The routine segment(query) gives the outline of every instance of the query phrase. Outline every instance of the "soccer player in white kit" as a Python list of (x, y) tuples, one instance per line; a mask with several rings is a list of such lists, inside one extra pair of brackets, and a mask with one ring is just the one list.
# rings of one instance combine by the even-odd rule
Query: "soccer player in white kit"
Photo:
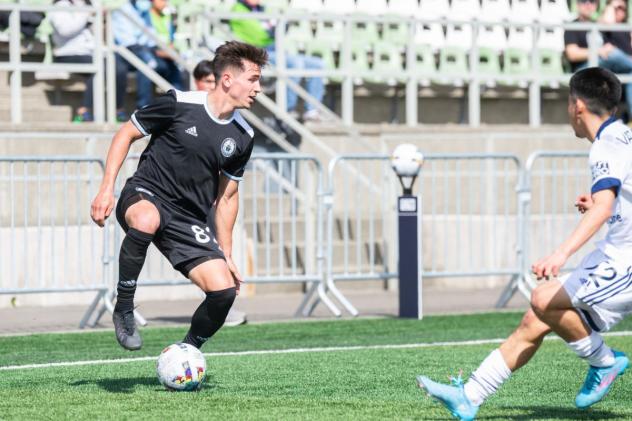
[[(553, 331), (565, 341), (570, 349), (589, 364), (588, 374), (582, 387), (576, 396), (575, 403), (578, 408), (587, 408), (598, 402), (607, 394), (616, 378), (623, 373), (630, 363), (624, 352), (614, 350), (606, 345), (600, 333), (610, 329), (632, 311), (632, 130), (613, 117), (621, 96), (621, 85), (614, 73), (602, 68), (588, 68), (575, 73), (571, 78), (568, 105), (569, 119), (577, 137), (586, 138), (592, 143), (589, 160), (592, 176), (591, 194), (580, 195), (575, 205), (584, 216), (571, 235), (550, 255), (533, 264), (532, 269), (537, 278), (547, 280), (535, 288), (531, 297), (531, 308), (526, 313), (517, 329), (495, 350), (486, 358), (464, 384), (460, 376), (452, 379), (452, 385), (437, 383), (424, 376), (417, 376), (417, 382), (429, 395), (445, 405), (454, 416), (463, 420), (474, 420), (481, 404), (490, 396), (517, 370), (528, 362), (537, 351), (546, 335)], [(608, 224), (608, 234), (571, 274), (557, 278), (558, 273), (570, 256), (585, 244), (604, 224)]]

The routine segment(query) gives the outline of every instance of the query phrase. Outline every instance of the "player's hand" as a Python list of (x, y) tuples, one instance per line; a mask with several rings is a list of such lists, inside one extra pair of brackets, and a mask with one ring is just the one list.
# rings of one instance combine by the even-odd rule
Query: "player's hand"
[(106, 219), (110, 216), (114, 206), (114, 196), (113, 192), (109, 190), (100, 191), (94, 199), (91, 206), (91, 217), (94, 222), (99, 226), (103, 227)]
[(591, 208), (594, 203), (592, 199), (591, 195), (585, 194), (583, 194), (578, 196), (575, 203), (575, 207), (577, 207), (578, 211), (583, 214), (584, 213)]
[(243, 282), (243, 279), (236, 266), (232, 259), (227, 257), (226, 262), (235, 283), (237, 295), (238, 293), (239, 295), (241, 283)]
[(563, 267), (567, 260), (568, 256), (560, 251), (556, 251), (551, 255), (540, 260), (532, 265), (532, 272), (537, 276), (535, 277), (539, 280), (543, 279), (548, 280), (552, 277), (557, 277), (561, 268)]

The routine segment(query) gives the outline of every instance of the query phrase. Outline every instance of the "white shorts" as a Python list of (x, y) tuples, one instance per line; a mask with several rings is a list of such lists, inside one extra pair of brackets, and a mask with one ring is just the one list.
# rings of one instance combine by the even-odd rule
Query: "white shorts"
[(571, 273), (564, 276), (560, 279), (574, 306), (591, 328), (598, 332), (607, 331), (624, 318), (627, 314), (632, 313), (632, 261), (618, 261), (608, 257), (601, 250), (597, 249), (585, 257), (577, 268)]

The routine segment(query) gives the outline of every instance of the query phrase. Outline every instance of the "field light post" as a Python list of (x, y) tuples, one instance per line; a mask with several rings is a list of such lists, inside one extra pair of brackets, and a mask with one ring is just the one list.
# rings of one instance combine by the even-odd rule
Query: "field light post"
[(422, 319), (423, 315), (422, 306), (422, 245), (421, 196), (412, 195), (412, 188), (423, 163), (423, 156), (416, 146), (411, 144), (401, 144), (396, 147), (391, 160), (392, 166), (399, 179), (403, 189), (403, 194), (398, 197), (398, 239), (399, 249), (398, 263), (399, 285), (399, 317)]

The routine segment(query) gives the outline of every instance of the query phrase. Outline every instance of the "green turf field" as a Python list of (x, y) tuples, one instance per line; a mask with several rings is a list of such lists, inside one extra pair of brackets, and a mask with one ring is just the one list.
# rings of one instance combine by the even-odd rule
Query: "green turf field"
[[(186, 419), (342, 419), (450, 419), (446, 411), (426, 397), (415, 385), (415, 376), (421, 373), (442, 380), (462, 369), (468, 375), (497, 344), (463, 342), (505, 337), (521, 319), (517, 312), (460, 316), (428, 317), (422, 321), (387, 319), (266, 324), (224, 328), (203, 350), (207, 352), (208, 378), (201, 392), (166, 392), (155, 377), (155, 359), (163, 347), (182, 338), (186, 328), (149, 328), (142, 331), (145, 343), (143, 350), (133, 353), (119, 349), (112, 332), (94, 332), (71, 334), (48, 334), (0, 338), (0, 420), (42, 419)], [(632, 375), (622, 376), (604, 401), (587, 411), (576, 410), (572, 403), (585, 375), (586, 365), (572, 354), (560, 340), (546, 341), (534, 360), (514, 376), (479, 412), (479, 418), (499, 420), (566, 419), (632, 419)], [(632, 335), (608, 337), (608, 344), (632, 354)], [(133, 359), (123, 361), (4, 369), (8, 366), (117, 359)], [(391, 347), (387, 345), (428, 344), (439, 342), (456, 342), (452, 344), (412, 347)], [(632, 319), (619, 325), (617, 331), (632, 331)], [(286, 350), (278, 353), (248, 352)]]

